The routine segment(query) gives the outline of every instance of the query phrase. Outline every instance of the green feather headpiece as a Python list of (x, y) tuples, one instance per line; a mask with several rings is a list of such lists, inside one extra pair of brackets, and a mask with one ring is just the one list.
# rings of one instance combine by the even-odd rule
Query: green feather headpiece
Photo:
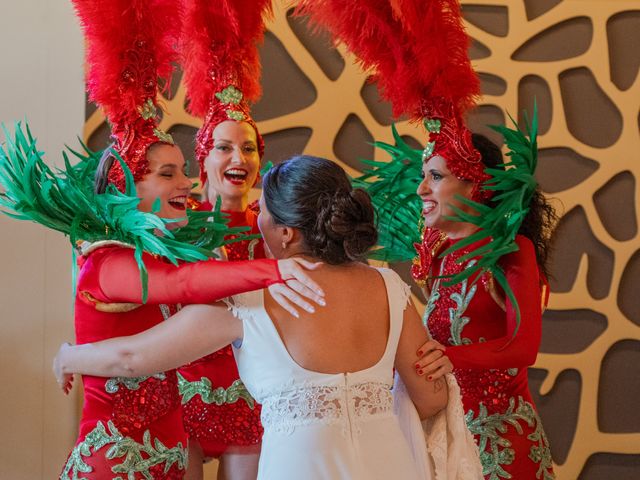
[[(474, 257), (478, 258), (478, 262), (447, 280), (448, 284), (460, 283), (478, 273), (491, 272), (516, 310), (517, 320), (516, 332), (520, 321), (520, 310), (514, 294), (507, 281), (503, 270), (498, 262), (502, 256), (518, 250), (515, 238), (529, 210), (529, 206), (537, 187), (537, 182), (534, 176), (537, 165), (537, 139), (538, 123), (537, 106), (534, 102), (533, 118), (530, 123), (525, 111), (526, 134), (520, 130), (515, 120), (509, 115), (514, 128), (509, 128), (503, 125), (490, 127), (502, 134), (509, 151), (506, 155), (509, 159), (497, 168), (488, 168), (484, 170), (492, 177), (484, 183), (482, 189), (494, 191), (492, 199), (493, 206), (489, 206), (458, 196), (458, 200), (472, 209), (475, 213), (467, 213), (452, 205), (456, 215), (450, 219), (473, 224), (479, 228), (476, 232), (441, 253), (441, 257), (484, 239), (492, 240), (460, 257), (457, 262), (463, 262)], [(476, 275), (474, 282), (481, 277)]]
[[(224, 240), (225, 236), (244, 232), (246, 227), (228, 228), (218, 201), (213, 212), (185, 211), (189, 222), (187, 226), (172, 231), (167, 225), (180, 220), (162, 219), (156, 215), (160, 208), (159, 198), (155, 201), (151, 213), (138, 210), (140, 200), (137, 196), (132, 174), (116, 151), (112, 152), (125, 171), (126, 189), (124, 194), (110, 184), (104, 193), (96, 194), (94, 188), (94, 177), (102, 152), (92, 152), (82, 143), (83, 154), (66, 147), (79, 161), (73, 166), (67, 153), (63, 152), (65, 168), (54, 172), (43, 160), (43, 152), (39, 151), (27, 124), (24, 132), (20, 123), (16, 123), (14, 136), (2, 125), (6, 140), (0, 151), (0, 185), (5, 191), (0, 194), (0, 205), (2, 213), (19, 220), (30, 220), (68, 235), (75, 252), (79, 242), (115, 241), (129, 245), (134, 249), (143, 288), (143, 303), (147, 298), (147, 271), (142, 258), (143, 252), (161, 256), (177, 266), (178, 261), (194, 262), (215, 257), (213, 249), (230, 242)], [(232, 241), (245, 240), (243, 236)]]

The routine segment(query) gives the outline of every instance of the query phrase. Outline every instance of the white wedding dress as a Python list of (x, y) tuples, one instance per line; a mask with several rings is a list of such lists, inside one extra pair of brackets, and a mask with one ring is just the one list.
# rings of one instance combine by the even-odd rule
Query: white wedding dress
[[(400, 416), (413, 432), (408, 434), (406, 425), (401, 429), (399, 418), (394, 412), (394, 399), (392, 394), (394, 361), (410, 289), (391, 269), (379, 269), (386, 286), (390, 316), (389, 335), (384, 353), (376, 364), (362, 371), (332, 374), (326, 374), (307, 370), (296, 363), (288, 352), (271, 320), (263, 308), (263, 290), (234, 296), (230, 306), (235, 315), (243, 321), (244, 336), (241, 345), (234, 345), (234, 353), (241, 378), (250, 393), (262, 406), (263, 439), (259, 465), (258, 480), (422, 480), (448, 477), (436, 474), (426, 449), (421, 425), (406, 393), (401, 403), (409, 414)], [(445, 427), (443, 440), (446, 450), (447, 436)], [(459, 424), (465, 425), (460, 414)]]

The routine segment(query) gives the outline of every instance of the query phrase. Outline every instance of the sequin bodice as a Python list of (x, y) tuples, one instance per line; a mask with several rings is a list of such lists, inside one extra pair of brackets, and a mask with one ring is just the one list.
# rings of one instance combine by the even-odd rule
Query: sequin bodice
[[(179, 414), (180, 399), (178, 393), (175, 369), (149, 376), (134, 378), (115, 377), (110, 378), (83, 376), (85, 399), (80, 429), (82, 435), (93, 429), (97, 421), (111, 421), (122, 434), (137, 436), (147, 429), (158, 427), (160, 431), (167, 431), (167, 436), (163, 440), (187, 441), (182, 429), (175, 429), (175, 416)], [(92, 342), (112, 337), (131, 335), (148, 329), (164, 320), (163, 312), (159, 305), (146, 305), (125, 313), (105, 313), (97, 311), (83, 302), (76, 302), (76, 336), (78, 343)], [(177, 312), (176, 307), (163, 305), (167, 315)]]
[[(498, 294), (489, 273), (485, 273), (474, 283), (474, 279), (450, 286), (443, 285), (444, 280), (434, 281), (428, 309), (432, 312), (425, 312), (426, 325), (433, 338), (446, 346), (458, 346), (482, 343), (490, 339), (504, 336), (507, 332), (504, 320), (505, 312), (493, 297)], [(479, 403), (483, 403), (489, 411), (501, 411), (507, 409), (511, 396), (522, 395), (523, 379), (526, 390), (526, 368), (480, 369), (455, 367), (454, 373), (459, 383), (465, 408), (475, 408)], [(448, 255), (442, 259), (436, 260), (434, 267), (438, 268), (438, 275), (455, 275), (475, 262), (473, 259), (459, 264), (458, 259), (476, 247), (472, 246)]]

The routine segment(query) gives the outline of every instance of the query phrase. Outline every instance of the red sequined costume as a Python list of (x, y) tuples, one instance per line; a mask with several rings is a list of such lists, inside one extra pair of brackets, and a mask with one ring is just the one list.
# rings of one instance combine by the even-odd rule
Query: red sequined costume
[[(442, 235), (438, 240), (432, 231), (425, 237), (433, 254), (430, 269), (430, 294), (425, 312), (424, 322), (433, 338), (447, 347), (445, 352), (454, 365), (454, 373), (460, 386), (468, 425), (480, 449), (485, 478), (495, 480), (504, 478), (523, 479), (553, 479), (552, 461), (548, 442), (528, 388), (527, 367), (535, 362), (541, 338), (541, 322), (542, 306), (548, 298), (546, 282), (538, 269), (534, 247), (530, 240), (520, 234), (515, 238), (520, 250), (504, 256), (499, 260), (521, 309), (521, 321), (518, 331), (511, 341), (516, 323), (516, 311), (487, 272), (472, 286), (466, 281), (447, 287), (442, 280), (432, 277), (456, 274), (478, 259), (473, 259), (457, 264), (456, 260), (479, 246), (482, 240), (438, 259), (437, 254), (455, 243)], [(430, 256), (422, 255), (423, 261)]]
[[(226, 347), (179, 369), (179, 389), (182, 400), (184, 426), (189, 436), (198, 440), (206, 457), (220, 457), (229, 447), (257, 445), (261, 442), (263, 430), (260, 420), (260, 405), (256, 404), (240, 379), (231, 346)], [(246, 260), (265, 257), (263, 239), (253, 239), (230, 244), (225, 247), (229, 260)], [(229, 227), (250, 226), (249, 234), (259, 233), (254, 203), (243, 212), (224, 212), (230, 216)], [(200, 208), (211, 210), (211, 205), (206, 201)]]
[[(262, 288), (281, 280), (276, 261), (266, 259), (253, 262), (225, 262), (211, 261), (186, 264), (177, 267), (145, 253), (144, 259), (149, 275), (147, 304), (140, 305), (142, 292), (139, 271), (132, 249), (111, 244), (86, 253), (81, 257), (75, 305), (75, 319), (76, 339), (78, 343), (92, 342), (114, 337), (132, 335), (151, 328), (175, 312), (177, 303), (205, 303), (241, 292)], [(77, 442), (59, 478), (65, 479), (94, 479), (115, 478), (169, 480), (184, 478), (187, 459), (187, 437), (183, 425), (175, 370), (137, 378), (107, 378), (83, 376), (85, 398)]]

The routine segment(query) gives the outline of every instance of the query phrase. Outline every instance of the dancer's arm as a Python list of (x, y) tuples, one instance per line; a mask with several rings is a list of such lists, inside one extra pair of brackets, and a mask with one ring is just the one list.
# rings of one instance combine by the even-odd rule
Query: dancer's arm
[[(215, 260), (184, 264), (176, 266), (145, 254), (144, 259), (148, 274), (148, 303), (154, 304), (167, 303), (208, 303), (235, 294), (273, 286), (270, 291), (283, 306), (287, 309), (287, 299), (308, 310), (312, 307), (301, 296), (321, 304), (324, 293), (317, 283), (310, 279), (303, 268), (314, 269), (318, 265), (298, 258), (282, 260), (261, 259), (252, 261), (220, 262)], [(116, 247), (97, 250), (90, 255), (83, 266), (79, 280), (78, 291), (87, 291), (97, 300), (106, 303), (142, 303), (142, 288), (138, 267), (134, 257), (134, 250)]]
[(428, 363), (430, 380), (425, 378), (425, 373), (418, 375), (418, 350), (428, 341), (428, 336), (421, 323), (420, 318), (410, 299), (404, 312), (403, 325), (395, 360), (395, 367), (403, 381), (421, 419), (434, 415), (447, 406), (448, 398), (448, 391), (444, 375), (452, 371), (451, 362), (441, 352), (434, 361)]
[(109, 339), (97, 342), (74, 346), (67, 344), (63, 344), (53, 362), (53, 369), (60, 385), (70, 387), (70, 380), (74, 373), (106, 377), (138, 377), (172, 369), (198, 359), (223, 347), (242, 337), (242, 322), (233, 316), (224, 304), (219, 303), (214, 305), (188, 305), (167, 320), (143, 332), (134, 335)]

